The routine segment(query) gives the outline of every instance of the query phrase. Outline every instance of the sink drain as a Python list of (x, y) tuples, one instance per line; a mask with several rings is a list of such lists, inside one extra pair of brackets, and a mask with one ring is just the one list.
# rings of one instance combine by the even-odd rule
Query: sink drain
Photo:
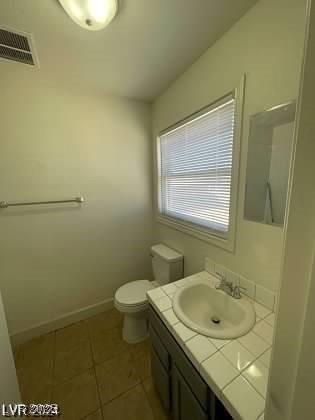
[(216, 317), (217, 316), (212, 316), (211, 319), (214, 324), (220, 324), (221, 321), (220, 318)]

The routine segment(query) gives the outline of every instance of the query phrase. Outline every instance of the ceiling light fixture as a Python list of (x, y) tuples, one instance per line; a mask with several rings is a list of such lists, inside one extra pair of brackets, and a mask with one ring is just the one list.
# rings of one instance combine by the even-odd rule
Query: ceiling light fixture
[(74, 22), (85, 29), (95, 31), (103, 29), (112, 21), (117, 13), (118, 9), (118, 0), (58, 0), (66, 12), (71, 18)]

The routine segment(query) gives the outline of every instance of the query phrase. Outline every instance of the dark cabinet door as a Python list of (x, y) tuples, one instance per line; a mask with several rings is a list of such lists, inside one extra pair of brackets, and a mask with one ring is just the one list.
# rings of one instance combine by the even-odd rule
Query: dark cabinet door
[(202, 408), (198, 401), (178, 369), (174, 365), (172, 375), (172, 412), (174, 420), (208, 420), (208, 415)]
[(151, 369), (155, 387), (160, 397), (163, 406), (166, 412), (170, 412), (171, 406), (171, 379), (169, 373), (161, 362), (153, 346), (151, 349)]

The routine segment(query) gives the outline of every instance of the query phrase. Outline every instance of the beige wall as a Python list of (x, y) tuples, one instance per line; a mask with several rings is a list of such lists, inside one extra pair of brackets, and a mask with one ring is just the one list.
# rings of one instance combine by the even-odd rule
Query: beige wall
[(269, 391), (265, 420), (298, 420), (314, 418), (315, 358), (314, 348), (315, 344), (314, 326), (315, 320), (315, 188), (315, 167), (314, 163), (315, 149), (314, 89), (315, 45), (315, 4), (312, 0), (308, 41), (307, 45), (302, 86), (299, 107), (299, 121), (295, 143), (295, 161), (293, 166), (290, 198), (288, 215), (286, 223), (286, 231), (280, 296), (270, 376)]
[(67, 198), (82, 194), (87, 201), (81, 208), (73, 204), (0, 210), (0, 285), (7, 314), (10, 333), (16, 332), (111, 298), (119, 285), (132, 280), (151, 276), (149, 252), (152, 236), (151, 173), (151, 106), (134, 101), (86, 93), (77, 87), (72, 90), (43, 79), (42, 70), (30, 70), (21, 64), (1, 64), (0, 72), (1, 97), (0, 102), (0, 167), (1, 191), (0, 200), (38, 200)]
[(156, 224), (156, 238), (184, 253), (186, 275), (201, 270), (204, 263), (204, 256), (208, 256), (231, 269), (246, 276), (272, 290), (277, 289), (280, 267), (280, 260), (283, 238), (281, 229), (243, 220), (244, 190), (249, 116), (271, 106), (297, 97), (303, 44), (306, 0), (280, 0), (276, 2), (272, 0), (260, 0), (243, 18), (178, 79), (172, 84), (168, 90), (155, 101), (153, 111), (154, 137), (161, 130), (217, 99), (238, 85), (242, 75), (247, 73), (247, 83), (245, 99), (244, 127), (242, 141), (239, 200), (237, 220), (237, 231), (236, 252), (233, 254), (160, 224)]

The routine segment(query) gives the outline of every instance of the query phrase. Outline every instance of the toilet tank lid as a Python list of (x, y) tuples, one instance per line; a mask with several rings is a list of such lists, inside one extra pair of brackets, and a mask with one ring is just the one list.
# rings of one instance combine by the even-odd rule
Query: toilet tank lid
[(183, 259), (183, 255), (172, 249), (163, 244), (158, 244), (151, 247), (151, 253), (167, 261), (168, 262), (174, 262), (179, 261)]

